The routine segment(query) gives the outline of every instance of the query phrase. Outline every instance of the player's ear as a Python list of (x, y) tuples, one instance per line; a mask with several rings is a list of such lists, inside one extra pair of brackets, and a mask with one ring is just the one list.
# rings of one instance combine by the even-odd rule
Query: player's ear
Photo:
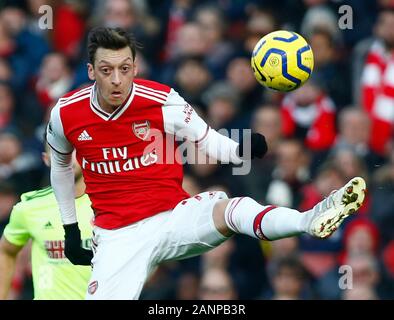
[(93, 81), (96, 80), (95, 77), (94, 70), (94, 66), (90, 63), (87, 64), (88, 70), (88, 75), (89, 79)]
[(49, 154), (46, 152), (42, 152), (42, 159), (46, 166), (50, 167), (50, 161)]
[(133, 69), (134, 77), (136, 77), (138, 73), (138, 69), (137, 65), (136, 60), (134, 60), (133, 65)]

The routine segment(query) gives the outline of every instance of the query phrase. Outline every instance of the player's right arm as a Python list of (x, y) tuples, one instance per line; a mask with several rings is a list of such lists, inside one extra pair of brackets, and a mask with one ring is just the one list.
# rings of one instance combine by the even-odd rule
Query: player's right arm
[(17, 256), (18, 254), (30, 238), (30, 233), (26, 225), (24, 218), (24, 212), (21, 208), (20, 204), (16, 204), (11, 213), (9, 222), (6, 226), (2, 237), (0, 240), (0, 300), (7, 299), (11, 286), (12, 281), (16, 266)]
[(7, 299), (11, 285), (16, 266), (17, 256), (23, 247), (21, 246), (17, 246), (11, 243), (3, 236), (0, 240), (0, 300), (4, 300)]
[(61, 117), (60, 106), (59, 102), (53, 109), (51, 113), (50, 121), (47, 127), (47, 141), (51, 149), (50, 180), (58, 204), (65, 233), (65, 247), (64, 251), (67, 258), (75, 265), (90, 265), (93, 255), (92, 251), (81, 248), (81, 236), (77, 220), (75, 205), (75, 196), (74, 173), (72, 164), (73, 160), (72, 153), (74, 148), (65, 136)]
[(64, 133), (60, 112), (60, 105), (58, 104), (53, 108), (48, 126), (47, 127), (47, 140), (48, 144), (51, 148), (50, 178), (52, 187), (59, 206), (60, 211), (63, 224), (65, 225), (72, 224), (77, 222), (74, 196), (75, 192), (74, 181), (74, 175), (72, 163), (72, 157), (73, 147), (66, 137)]

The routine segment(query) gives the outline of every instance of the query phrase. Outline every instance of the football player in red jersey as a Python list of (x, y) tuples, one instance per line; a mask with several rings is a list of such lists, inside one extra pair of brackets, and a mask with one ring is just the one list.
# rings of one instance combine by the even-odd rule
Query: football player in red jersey
[[(136, 48), (133, 38), (122, 29), (99, 27), (89, 33), (88, 46), (89, 62), (88, 67), (89, 78), (95, 82), (92, 86), (69, 93), (60, 99), (52, 111), (46, 137), (52, 149), (51, 181), (60, 209), (65, 231), (65, 253), (72, 263), (93, 266), (92, 277), (87, 293), (87, 299), (137, 299), (146, 280), (158, 264), (165, 261), (185, 258), (200, 254), (211, 249), (238, 232), (258, 239), (273, 240), (296, 235), (306, 232), (316, 237), (325, 238), (331, 235), (348, 215), (356, 211), (363, 202), (366, 185), (362, 178), (354, 178), (309, 211), (303, 213), (286, 207), (264, 206), (249, 197), (228, 198), (224, 192), (205, 192), (191, 198), (182, 188), (183, 170), (175, 149), (170, 147), (179, 137), (193, 142), (199, 151), (224, 162), (240, 164), (255, 157), (262, 158), (268, 149), (263, 135), (253, 133), (249, 142), (242, 140), (238, 143), (212, 129), (175, 90), (163, 84), (136, 78), (137, 70), (135, 62)], [(94, 255), (81, 247), (79, 230), (75, 212), (71, 153), (74, 149), (82, 168), (88, 193), (95, 213), (95, 221), (93, 247)], [(244, 150), (245, 145), (251, 145), (251, 150)]]

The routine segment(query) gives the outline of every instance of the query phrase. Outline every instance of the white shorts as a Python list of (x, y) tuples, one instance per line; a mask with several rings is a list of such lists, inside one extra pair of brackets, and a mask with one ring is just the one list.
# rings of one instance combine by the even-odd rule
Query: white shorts
[(180, 202), (173, 210), (161, 213), (120, 229), (110, 230), (94, 227), (94, 257), (92, 261), (93, 269), (90, 283), (87, 292), (86, 299), (90, 300), (107, 299), (138, 299), (145, 281), (160, 263), (166, 261), (183, 259), (204, 253), (224, 242), (227, 238), (217, 231), (212, 216), (213, 207), (217, 201), (228, 198), (224, 192), (205, 192)]

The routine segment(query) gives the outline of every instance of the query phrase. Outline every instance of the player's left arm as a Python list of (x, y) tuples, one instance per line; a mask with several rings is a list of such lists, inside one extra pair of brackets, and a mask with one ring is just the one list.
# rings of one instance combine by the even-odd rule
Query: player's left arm
[[(165, 131), (169, 133), (188, 140), (195, 143), (196, 147), (201, 151), (211, 157), (224, 162), (230, 162), (235, 164), (239, 164), (246, 159), (244, 155), (244, 145), (245, 143), (243, 134), (239, 143), (219, 133), (208, 125), (196, 112), (193, 107), (188, 104), (175, 90), (172, 89), (167, 99), (166, 104), (162, 107)], [(267, 144), (263, 135), (256, 133), (252, 133), (250, 144), (251, 147), (250, 158), (261, 158), (267, 153)]]

